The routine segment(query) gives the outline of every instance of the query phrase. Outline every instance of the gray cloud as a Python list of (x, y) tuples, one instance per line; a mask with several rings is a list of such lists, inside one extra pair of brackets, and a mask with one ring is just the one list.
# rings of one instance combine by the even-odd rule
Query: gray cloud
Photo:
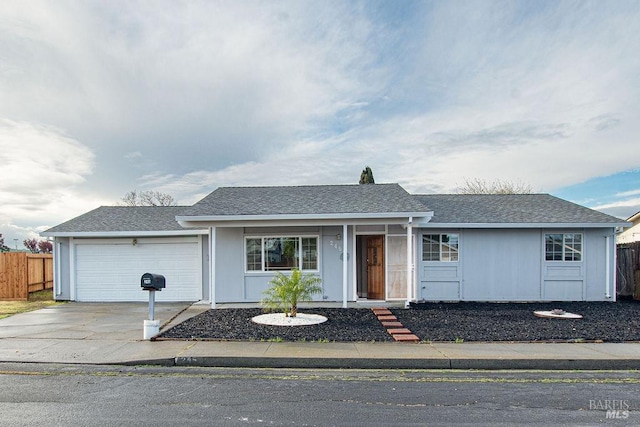
[(592, 118), (588, 120), (587, 124), (597, 131), (602, 131), (610, 129), (615, 127), (620, 124), (620, 119), (611, 114), (604, 114)]
[[(466, 177), (517, 179), (546, 191), (639, 166), (632, 153), (640, 130), (634, 115), (640, 107), (637, 78), (640, 73), (640, 9), (636, 2), (411, 2), (359, 3), (298, 1), (264, 2), (159, 1), (153, 4), (131, 1), (55, 3), (35, 0), (28, 2), (6, 2), (0, 12), (0, 130), (13, 136), (0, 142), (14, 153), (3, 158), (18, 175), (37, 168), (36, 176), (46, 175), (47, 193), (43, 193), (41, 179), (15, 180), (0, 186), (0, 198), (13, 207), (3, 210), (0, 222), (27, 224), (55, 223), (102, 203), (115, 203), (127, 190), (152, 188), (170, 192), (180, 201), (189, 203), (220, 185), (262, 185), (355, 182), (365, 164), (373, 167), (377, 181), (396, 181), (415, 191), (450, 191)], [(20, 146), (48, 154), (47, 164), (36, 163)], [(35, 214), (38, 199), (46, 214)], [(23, 137), (37, 145), (23, 144)]]

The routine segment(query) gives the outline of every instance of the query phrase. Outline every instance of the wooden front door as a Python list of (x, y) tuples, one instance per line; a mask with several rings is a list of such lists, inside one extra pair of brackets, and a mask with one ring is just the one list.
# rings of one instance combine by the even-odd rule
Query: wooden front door
[(384, 245), (384, 236), (381, 235), (377, 236), (367, 236), (367, 291), (369, 299), (385, 299), (385, 268)]

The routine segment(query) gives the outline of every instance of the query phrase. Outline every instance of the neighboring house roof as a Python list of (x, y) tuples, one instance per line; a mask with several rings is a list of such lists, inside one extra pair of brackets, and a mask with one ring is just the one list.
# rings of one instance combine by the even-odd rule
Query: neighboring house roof
[(415, 198), (435, 212), (427, 226), (457, 225), (496, 226), (502, 227), (506, 225), (518, 226), (523, 225), (540, 225), (555, 226), (576, 225), (592, 227), (601, 226), (611, 227), (629, 225), (620, 219), (547, 194), (483, 194), (479, 195), (459, 194), (440, 194), (436, 195), (414, 195)]
[(630, 228), (628, 228), (618, 235), (617, 240), (618, 243), (630, 243), (640, 241), (640, 211), (626, 219), (629, 223)]
[(638, 211), (627, 219), (628, 222), (632, 222), (634, 225), (640, 222), (640, 211)]
[(175, 235), (198, 234), (192, 230), (186, 230), (178, 224), (175, 218), (178, 213), (186, 208), (182, 206), (139, 206), (135, 207), (125, 206), (103, 206), (89, 212), (47, 230), (41, 233), (42, 236), (87, 236), (118, 235), (127, 236), (158, 235)]
[(399, 184), (365, 184), (359, 185), (286, 186), (280, 187), (222, 187), (217, 189), (191, 207), (180, 213), (177, 219), (181, 221), (219, 221), (245, 219), (280, 219), (353, 217), (430, 216), (431, 211), (408, 193)]

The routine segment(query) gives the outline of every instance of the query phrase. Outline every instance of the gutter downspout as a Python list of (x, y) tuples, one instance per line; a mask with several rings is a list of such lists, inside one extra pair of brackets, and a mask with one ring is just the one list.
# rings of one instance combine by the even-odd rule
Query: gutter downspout
[(216, 266), (216, 226), (210, 228), (210, 237), (209, 262), (210, 268), (209, 272), (210, 280), (210, 290), (211, 308), (214, 309), (216, 308), (216, 299), (215, 295), (216, 285), (216, 278), (215, 274)]
[(348, 289), (348, 238), (347, 231), (348, 233), (348, 228), (347, 224), (343, 224), (342, 238), (343, 240), (342, 257), (343, 264), (342, 262), (343, 272), (342, 276), (343, 284), (343, 302), (342, 307), (347, 309)]
[(605, 238), (606, 253), (605, 260), (606, 264), (605, 269), (606, 278), (605, 283), (605, 299), (611, 299), (611, 265), (610, 267), (611, 261), (611, 251), (610, 244), (611, 236), (607, 235)]

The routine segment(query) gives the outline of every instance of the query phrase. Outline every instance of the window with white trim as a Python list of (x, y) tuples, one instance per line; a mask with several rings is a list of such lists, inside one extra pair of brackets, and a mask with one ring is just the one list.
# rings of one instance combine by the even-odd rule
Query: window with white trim
[(273, 237), (251, 237), (245, 239), (246, 259), (246, 270), (251, 272), (270, 271), (290, 271), (295, 268), (305, 271), (318, 271), (318, 236), (275, 236)]
[(459, 259), (459, 234), (424, 234), (422, 241), (422, 261), (429, 261), (457, 262)]
[(546, 261), (582, 261), (582, 252), (583, 246), (581, 233), (547, 233), (545, 236), (545, 257)]

